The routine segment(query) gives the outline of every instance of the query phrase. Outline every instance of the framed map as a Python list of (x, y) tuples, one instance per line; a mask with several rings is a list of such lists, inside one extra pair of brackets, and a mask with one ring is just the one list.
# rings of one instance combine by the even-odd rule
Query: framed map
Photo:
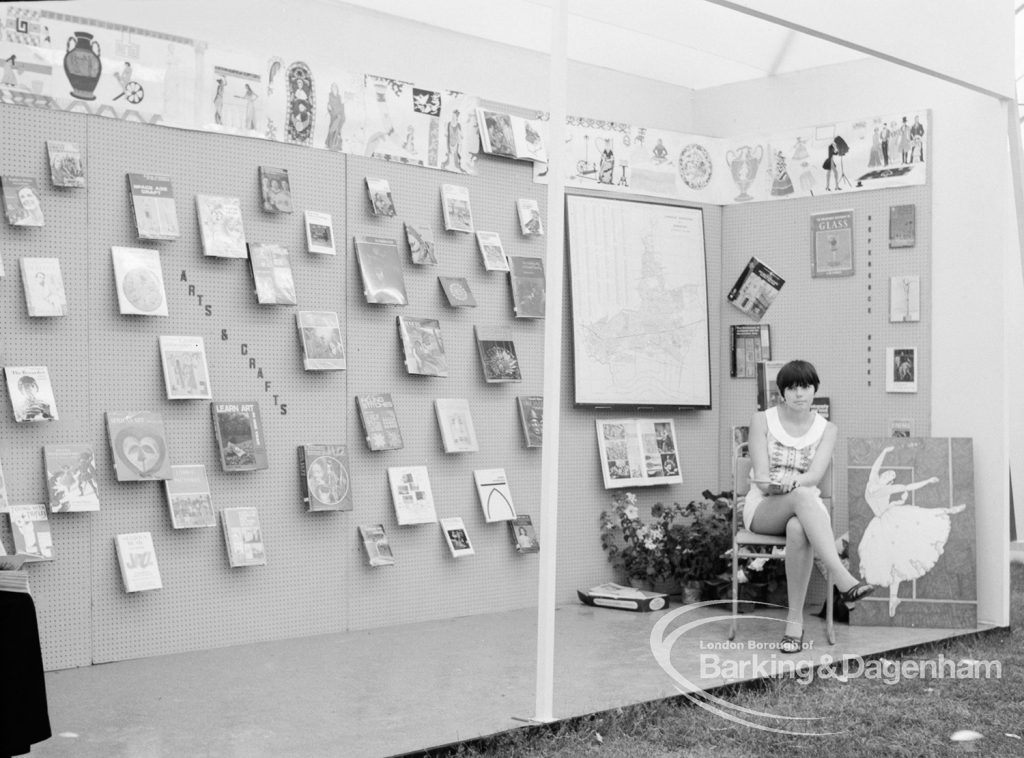
[(574, 194), (566, 196), (571, 282), (576, 405), (711, 408), (711, 385), (707, 274), (702, 210), (675, 205)]

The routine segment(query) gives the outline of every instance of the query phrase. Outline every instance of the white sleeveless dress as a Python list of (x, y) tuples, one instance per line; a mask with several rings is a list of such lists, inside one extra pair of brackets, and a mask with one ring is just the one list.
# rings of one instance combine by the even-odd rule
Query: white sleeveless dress
[[(810, 467), (828, 424), (823, 416), (816, 414), (808, 431), (799, 437), (793, 437), (785, 431), (779, 418), (777, 406), (773, 406), (765, 411), (769, 468), (769, 479), (780, 480), (788, 474), (793, 475), (806, 473)], [(743, 515), (744, 526), (749, 530), (757, 506), (767, 497), (761, 489), (752, 484), (744, 500)], [(827, 514), (827, 509), (820, 497), (820, 491), (814, 487), (816, 501)]]

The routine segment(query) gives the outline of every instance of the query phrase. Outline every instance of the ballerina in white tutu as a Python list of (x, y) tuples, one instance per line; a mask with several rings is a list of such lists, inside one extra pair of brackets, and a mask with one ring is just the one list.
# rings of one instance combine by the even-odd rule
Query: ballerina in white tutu
[(943, 552), (951, 530), (950, 515), (965, 510), (965, 504), (943, 508), (925, 508), (906, 504), (910, 492), (940, 482), (937, 477), (904, 485), (894, 483), (896, 473), (891, 470), (880, 473), (884, 457), (896, 448), (890, 445), (884, 449), (873, 464), (865, 491), (865, 498), (874, 514), (864, 533), (858, 548), (862, 575), (869, 584), (889, 587), (889, 616), (893, 617), (900, 602), (898, 595), (900, 582), (918, 579), (931, 570)]

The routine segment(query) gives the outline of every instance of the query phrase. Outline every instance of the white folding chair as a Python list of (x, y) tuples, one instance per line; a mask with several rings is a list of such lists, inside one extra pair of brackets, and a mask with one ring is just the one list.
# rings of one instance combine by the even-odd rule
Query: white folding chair
[[(767, 535), (755, 533), (743, 527), (739, 506), (750, 489), (751, 459), (744, 455), (746, 447), (745, 443), (737, 449), (739, 454), (734, 454), (732, 465), (733, 502), (732, 515), (732, 561), (731, 582), (732, 614), (728, 640), (735, 639), (738, 614), (738, 576), (740, 559), (784, 559), (784, 555), (772, 553), (775, 547), (785, 547), (787, 538), (783, 535)], [(833, 617), (833, 592), (834, 578), (830, 570), (826, 577), (827, 588), (826, 613), (826, 633), (829, 644), (835, 645), (835, 635)], [(818, 486), (823, 500), (831, 516), (834, 512), (833, 505), (833, 468), (831, 464)]]

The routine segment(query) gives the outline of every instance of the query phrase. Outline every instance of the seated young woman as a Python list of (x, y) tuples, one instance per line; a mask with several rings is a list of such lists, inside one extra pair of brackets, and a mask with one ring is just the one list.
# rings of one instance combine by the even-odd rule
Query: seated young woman
[(777, 405), (754, 415), (749, 426), (749, 452), (752, 464), (750, 489), (745, 499), (743, 514), (744, 525), (754, 533), (786, 536), (785, 560), (789, 608), (785, 634), (780, 645), (780, 652), (796, 653), (803, 647), (803, 609), (816, 552), (832, 573), (843, 601), (849, 605), (874, 591), (874, 587), (858, 580), (847, 570), (837, 552), (829, 513), (820, 496), (818, 485), (829, 467), (837, 436), (837, 427), (812, 409), (812, 401), (821, 383), (814, 366), (806, 361), (796, 360), (783, 365), (775, 379), (782, 399)]

